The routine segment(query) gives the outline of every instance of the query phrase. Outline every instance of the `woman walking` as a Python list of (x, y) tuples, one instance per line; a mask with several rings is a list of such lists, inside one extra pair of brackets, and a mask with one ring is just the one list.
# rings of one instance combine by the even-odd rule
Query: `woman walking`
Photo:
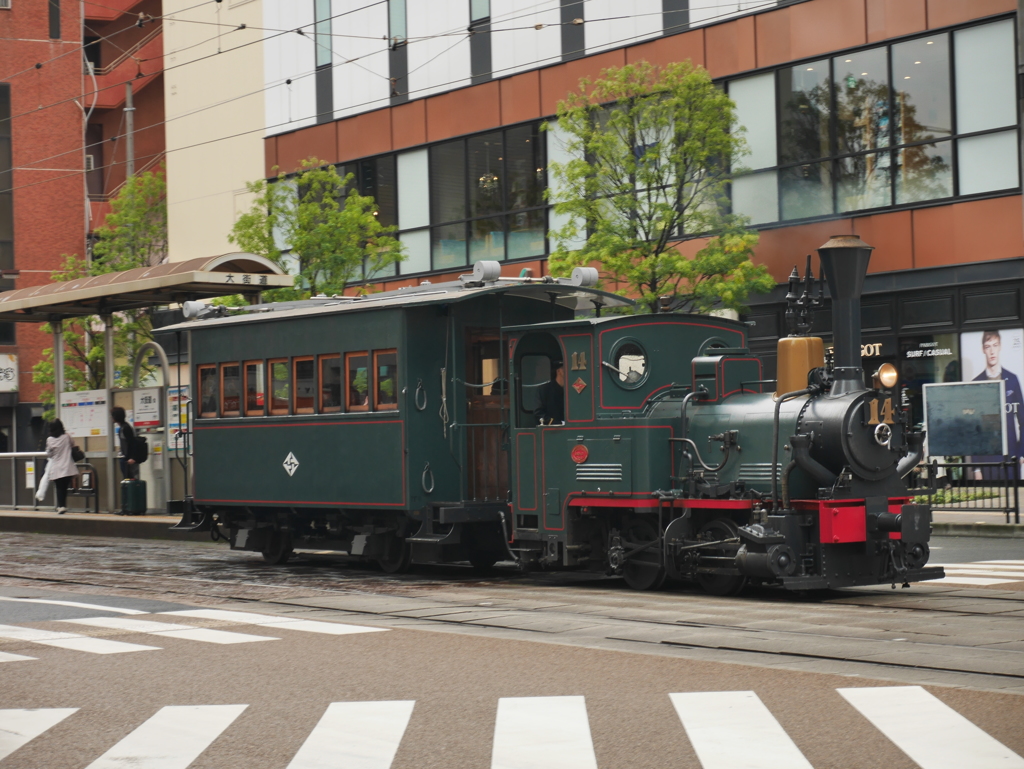
[(49, 464), (49, 477), (56, 487), (57, 506), (56, 513), (61, 514), (66, 512), (67, 493), (72, 478), (79, 474), (72, 456), (72, 439), (66, 432), (61, 420), (55, 418), (49, 427), (50, 435), (46, 442), (46, 452)]

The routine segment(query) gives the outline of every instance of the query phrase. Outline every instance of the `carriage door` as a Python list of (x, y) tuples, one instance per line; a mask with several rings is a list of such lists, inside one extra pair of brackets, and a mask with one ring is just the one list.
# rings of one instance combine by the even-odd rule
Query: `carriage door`
[(471, 330), (467, 337), (466, 375), (467, 423), (465, 430), (467, 466), (467, 499), (477, 501), (503, 501), (508, 498), (509, 484), (509, 468), (506, 435), (502, 426), (507, 414), (508, 389), (506, 380), (501, 378), (499, 359), (500, 342), (497, 330)]

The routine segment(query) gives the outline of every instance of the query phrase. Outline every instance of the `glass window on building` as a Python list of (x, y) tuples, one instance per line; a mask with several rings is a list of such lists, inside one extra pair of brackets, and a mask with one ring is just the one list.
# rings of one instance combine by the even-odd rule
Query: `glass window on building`
[(899, 367), (902, 405), (910, 409), (912, 424), (916, 426), (922, 425), (924, 420), (923, 399), (923, 387), (927, 384), (961, 381), (958, 337), (954, 333), (921, 336), (901, 339), (899, 347)]
[(778, 70), (778, 107), (780, 164), (811, 161), (830, 155), (829, 130), (830, 100), (829, 87), (829, 60), (823, 60)]

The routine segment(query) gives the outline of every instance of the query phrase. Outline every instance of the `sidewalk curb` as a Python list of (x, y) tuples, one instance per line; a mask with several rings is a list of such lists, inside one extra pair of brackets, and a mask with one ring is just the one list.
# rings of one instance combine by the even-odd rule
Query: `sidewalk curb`
[(1024, 524), (960, 523), (932, 522), (932, 534), (940, 536), (959, 536), (1001, 538), (1024, 538)]
[(178, 516), (136, 516), (128, 517), (104, 514), (72, 513), (61, 515), (49, 512), (14, 510), (0, 510), (0, 532), (11, 532), (45, 534), (55, 534), (67, 536), (84, 536), (206, 542), (210, 542), (210, 533), (173, 530), (169, 528), (178, 522)]

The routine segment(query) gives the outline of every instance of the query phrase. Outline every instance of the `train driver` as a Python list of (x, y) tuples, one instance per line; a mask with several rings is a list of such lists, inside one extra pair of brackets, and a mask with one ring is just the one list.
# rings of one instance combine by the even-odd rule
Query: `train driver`
[(539, 396), (540, 404), (534, 411), (534, 415), (538, 420), (538, 424), (542, 425), (563, 424), (565, 419), (565, 374), (562, 360), (552, 360), (551, 364), (552, 378), (540, 388)]

